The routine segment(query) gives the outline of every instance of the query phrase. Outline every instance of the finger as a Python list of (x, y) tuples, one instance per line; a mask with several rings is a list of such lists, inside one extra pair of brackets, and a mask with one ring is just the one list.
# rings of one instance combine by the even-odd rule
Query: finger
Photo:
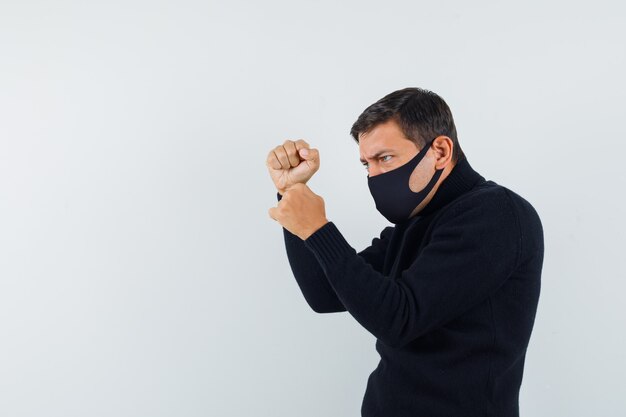
[(274, 151), (272, 151), (274, 150), (270, 151), (266, 160), (266, 166), (267, 166), (273, 169), (278, 170), (282, 169), (282, 166), (277, 157)]
[(286, 170), (291, 168), (290, 164), (285, 150), (282, 145), (280, 145), (275, 148), (274, 149), (274, 153), (276, 156), (281, 165), (281, 169), (285, 169)]
[(295, 141), (296, 148), (298, 151), (303, 148), (309, 149), (310, 147), (310, 146), (305, 140), (301, 139)]
[(300, 159), (297, 153), (298, 152), (296, 148), (295, 143), (292, 141), (288, 140), (284, 142), (283, 147), (285, 150), (289, 159), (289, 160), (291, 167), (296, 167), (300, 164)]
[(276, 215), (275, 210), (276, 212), (276, 207), (270, 207), (268, 211), (269, 216), (274, 220), (277, 221)]

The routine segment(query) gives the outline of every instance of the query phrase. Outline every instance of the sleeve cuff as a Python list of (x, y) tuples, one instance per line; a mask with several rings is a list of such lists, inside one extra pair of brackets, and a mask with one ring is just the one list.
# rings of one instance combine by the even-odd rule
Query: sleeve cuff
[(305, 246), (309, 248), (315, 255), (318, 260), (325, 270), (331, 269), (336, 264), (347, 255), (351, 255), (356, 254), (355, 249), (351, 247), (344, 237), (333, 222), (330, 221), (324, 225), (304, 240)]

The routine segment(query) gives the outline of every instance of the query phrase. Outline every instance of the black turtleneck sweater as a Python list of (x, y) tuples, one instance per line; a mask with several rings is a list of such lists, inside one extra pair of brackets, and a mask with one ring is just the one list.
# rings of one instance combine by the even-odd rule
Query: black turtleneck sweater
[(458, 162), (424, 209), (406, 221), (383, 229), (370, 246), (357, 253), (331, 220), (303, 241), (283, 227), (287, 254), (292, 271), (307, 302), (315, 312), (324, 313), (347, 311), (368, 331), (377, 338), (376, 348), (381, 360), (368, 379), (361, 409), (362, 417), (397, 417), (480, 416), (519, 417), (518, 399), (523, 373), (525, 355), (534, 322), (539, 295), (544, 250), (542, 225), (537, 213), (530, 203), (512, 191), (481, 176), (464, 159)]

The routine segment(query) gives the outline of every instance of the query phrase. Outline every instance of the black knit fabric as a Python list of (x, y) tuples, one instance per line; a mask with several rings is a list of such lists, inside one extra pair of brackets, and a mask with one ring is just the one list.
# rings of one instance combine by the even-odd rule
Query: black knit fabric
[(290, 266), (305, 299), (315, 312), (324, 313), (347, 311), (377, 339), (375, 346), (381, 360), (368, 379), (361, 409), (362, 417), (519, 416), (519, 396), (526, 352), (534, 322), (539, 296), (544, 249), (542, 225), (537, 213), (528, 201), (512, 191), (479, 175), (465, 159), (459, 161), (425, 208), (416, 216), (396, 225), (385, 227), (366, 249), (358, 252), (349, 244), (333, 222), (329, 222), (304, 240), (282, 228)]

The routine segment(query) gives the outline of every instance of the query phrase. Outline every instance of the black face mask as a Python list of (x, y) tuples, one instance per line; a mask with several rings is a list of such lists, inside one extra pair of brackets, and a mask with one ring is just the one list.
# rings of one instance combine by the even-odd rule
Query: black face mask
[(377, 175), (373, 177), (368, 176), (368, 186), (373, 197), (378, 211), (389, 221), (395, 224), (400, 223), (408, 219), (413, 210), (425, 199), (435, 185), (445, 168), (438, 169), (429, 182), (420, 192), (413, 192), (409, 187), (409, 180), (412, 173), (415, 168), (424, 157), (429, 149), (434, 139), (433, 139), (414, 157), (410, 161), (391, 171)]

